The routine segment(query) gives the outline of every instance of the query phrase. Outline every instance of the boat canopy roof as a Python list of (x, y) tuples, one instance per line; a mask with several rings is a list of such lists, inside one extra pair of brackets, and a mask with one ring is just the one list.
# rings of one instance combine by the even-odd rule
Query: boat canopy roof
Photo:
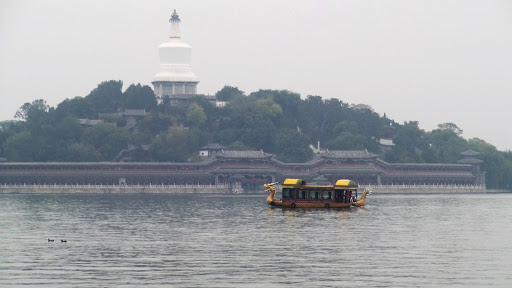
[(358, 188), (358, 184), (355, 181), (347, 179), (341, 179), (336, 182), (335, 187), (337, 189), (356, 189)]
[(285, 179), (285, 182), (284, 180), (283, 185), (301, 185), (305, 184), (303, 180), (301, 179)]
[[(346, 179), (341, 179), (337, 181), (334, 187), (336, 189), (354, 190), (358, 189), (358, 183), (352, 180)], [(306, 185), (306, 181), (302, 179), (289, 179), (285, 179), (283, 183), (283, 187), (288, 186), (288, 188), (292, 188), (289, 186), (304, 186)], [(333, 185), (308, 185), (308, 187), (331, 187), (332, 190)]]

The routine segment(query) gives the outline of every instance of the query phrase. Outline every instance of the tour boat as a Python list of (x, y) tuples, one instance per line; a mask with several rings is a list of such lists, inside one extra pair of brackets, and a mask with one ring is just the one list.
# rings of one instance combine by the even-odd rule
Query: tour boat
[(357, 194), (358, 185), (354, 180), (343, 179), (339, 180), (333, 185), (307, 185), (305, 180), (299, 179), (287, 179), (283, 182), (282, 189), (282, 199), (275, 198), (276, 189), (277, 183), (264, 184), (265, 191), (270, 193), (267, 202), (270, 206), (294, 208), (338, 208), (356, 206), (364, 206), (367, 196), (371, 191), (365, 190), (358, 201)]

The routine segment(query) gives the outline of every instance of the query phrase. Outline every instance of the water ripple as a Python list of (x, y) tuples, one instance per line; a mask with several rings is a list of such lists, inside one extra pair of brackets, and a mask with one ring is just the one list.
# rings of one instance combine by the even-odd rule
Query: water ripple
[(267, 207), (264, 195), (156, 195), (148, 194), (112, 195), (0, 195), (0, 287), (140, 287), (144, 285), (162, 287), (449, 287), (509, 287), (512, 283), (512, 245), (509, 240), (512, 235), (512, 194), (477, 195), (371, 195), (365, 207), (337, 210), (280, 209)]

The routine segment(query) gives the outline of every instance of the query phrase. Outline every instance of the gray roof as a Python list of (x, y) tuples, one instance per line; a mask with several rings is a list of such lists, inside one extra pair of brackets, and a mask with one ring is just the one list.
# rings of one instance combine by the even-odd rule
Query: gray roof
[(145, 116), (149, 114), (143, 109), (126, 109), (123, 113), (124, 116)]
[(228, 158), (270, 158), (273, 154), (265, 153), (262, 151), (224, 151), (221, 153), (217, 154), (216, 153), (217, 157)]
[(122, 114), (118, 112), (114, 113), (101, 113), (97, 114), (100, 115), (97, 117), (102, 118), (117, 118), (122, 116)]
[(83, 119), (78, 119), (80, 124), (81, 125), (94, 126), (100, 124), (105, 122), (103, 120), (99, 120)]
[(365, 150), (328, 150), (326, 153), (322, 154), (322, 157), (331, 158), (352, 159), (371, 158), (375, 158), (378, 156)]
[(219, 150), (226, 149), (225, 147), (217, 143), (208, 143), (208, 144), (202, 147), (201, 149), (206, 150)]
[(462, 152), (461, 155), (466, 156), (475, 156), (479, 155), (479, 153), (473, 150), (469, 150)]
[(476, 158), (470, 157), (462, 159), (458, 161), (457, 162), (457, 163), (464, 164), (479, 164), (484, 162), (485, 161)]

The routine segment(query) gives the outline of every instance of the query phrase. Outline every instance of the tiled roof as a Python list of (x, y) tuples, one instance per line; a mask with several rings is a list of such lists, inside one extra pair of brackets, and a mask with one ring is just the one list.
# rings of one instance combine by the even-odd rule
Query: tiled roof
[(202, 147), (201, 149), (206, 150), (219, 150), (226, 149), (225, 147), (217, 143), (208, 143), (208, 144)]
[(463, 152), (462, 151), (461, 155), (466, 156), (475, 156), (479, 155), (479, 153), (475, 151), (471, 150), (468, 150)]
[(143, 109), (126, 109), (123, 113), (124, 116), (145, 116), (149, 114)]
[(462, 159), (458, 161), (457, 162), (457, 163), (462, 164), (479, 164), (484, 162), (484, 161), (473, 157), (470, 157)]
[(379, 139), (379, 144), (385, 146), (395, 146), (395, 145), (392, 139), (386, 139), (383, 138)]
[(326, 153), (322, 154), (322, 157), (331, 158), (342, 158), (347, 159), (358, 158), (356, 159), (365, 158), (375, 158), (378, 156), (365, 150), (328, 150)]
[(217, 155), (216, 153), (217, 157), (228, 158), (268, 158), (272, 156), (272, 154), (266, 153), (262, 151), (231, 151), (227, 150), (229, 151), (224, 151), (218, 154)]
[(103, 123), (105, 122), (103, 120), (99, 120), (83, 119), (79, 119), (79, 123), (82, 125), (93, 126)]

